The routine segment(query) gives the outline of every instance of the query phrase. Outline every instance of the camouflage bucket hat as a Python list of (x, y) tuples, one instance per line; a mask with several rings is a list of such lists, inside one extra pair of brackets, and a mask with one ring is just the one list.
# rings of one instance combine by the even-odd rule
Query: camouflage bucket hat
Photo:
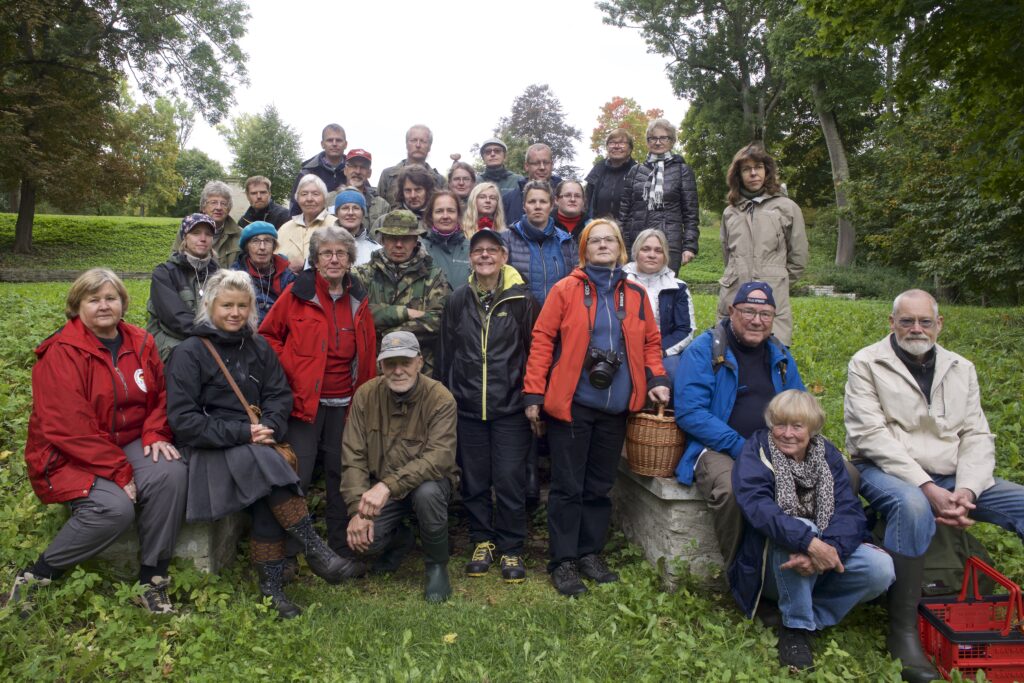
[(402, 209), (392, 211), (386, 215), (382, 226), (377, 230), (381, 235), (398, 236), (418, 236), (424, 233), (415, 214), (408, 210)]

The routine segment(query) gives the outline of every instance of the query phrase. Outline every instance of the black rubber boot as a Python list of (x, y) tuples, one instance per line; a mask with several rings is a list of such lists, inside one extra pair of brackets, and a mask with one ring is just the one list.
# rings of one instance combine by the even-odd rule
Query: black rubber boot
[(294, 525), (285, 529), (288, 534), (302, 544), (307, 563), (312, 571), (318, 576), (329, 583), (336, 584), (343, 580), (358, 576), (361, 564), (338, 556), (316, 532), (312, 525), (311, 518), (307, 515)]
[(271, 598), (271, 603), (281, 619), (289, 619), (301, 615), (301, 609), (287, 598), (283, 589), (283, 579), (285, 564), (285, 560), (274, 560), (272, 561), (255, 563), (259, 574), (259, 585), (260, 591), (263, 596)]
[(389, 545), (373, 562), (371, 571), (376, 574), (386, 574), (396, 572), (400, 567), (402, 562), (406, 556), (415, 545), (415, 537), (412, 529), (406, 523), (400, 523), (396, 529)]
[(425, 558), (425, 599), (429, 602), (436, 603), (448, 600), (452, 593), (448, 571), (449, 549), (447, 527), (434, 536), (421, 530), (421, 541)]
[(888, 593), (889, 631), (887, 639), (887, 648), (891, 656), (900, 660), (903, 668), (901, 674), (903, 680), (913, 683), (925, 683), (942, 678), (923, 651), (919, 637), (917, 605), (920, 599), (925, 557), (911, 557), (890, 553), (893, 560), (896, 578)]

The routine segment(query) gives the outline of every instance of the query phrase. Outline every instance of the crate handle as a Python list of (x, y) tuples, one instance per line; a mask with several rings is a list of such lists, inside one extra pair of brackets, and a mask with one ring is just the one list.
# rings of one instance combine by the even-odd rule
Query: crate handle
[(958, 602), (964, 602), (967, 597), (969, 586), (973, 586), (974, 600), (981, 600), (978, 581), (980, 573), (984, 573), (997, 583), (1004, 587), (1008, 590), (1008, 606), (1006, 620), (1000, 632), (1002, 636), (1006, 636), (1014, 625), (1019, 624), (1024, 620), (1024, 601), (1022, 597), (1020, 587), (1004, 575), (989, 565), (980, 558), (972, 555), (965, 564), (965, 568), (961, 591), (958, 598)]

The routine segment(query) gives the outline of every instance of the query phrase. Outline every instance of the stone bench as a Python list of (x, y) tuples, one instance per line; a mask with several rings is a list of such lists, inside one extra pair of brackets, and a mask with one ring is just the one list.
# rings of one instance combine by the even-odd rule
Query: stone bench
[(703, 498), (695, 486), (683, 486), (674, 479), (642, 476), (632, 472), (624, 456), (620, 461), (618, 473), (612, 492), (614, 520), (628, 540), (641, 548), (646, 559), (661, 570), (663, 580), (667, 588), (673, 589), (679, 579), (674, 562), (677, 558), (688, 566), (690, 573), (701, 578), (706, 585), (717, 590), (725, 590), (724, 564), (713, 529), (710, 513)]
[[(174, 551), (174, 557), (192, 560), (198, 570), (210, 573), (216, 573), (233, 562), (238, 553), (238, 543), (250, 526), (250, 518), (246, 513), (238, 512), (215, 522), (182, 525)], [(137, 530), (134, 524), (109, 547), (100, 554), (98, 558), (128, 572), (137, 573), (139, 566), (139, 550)]]

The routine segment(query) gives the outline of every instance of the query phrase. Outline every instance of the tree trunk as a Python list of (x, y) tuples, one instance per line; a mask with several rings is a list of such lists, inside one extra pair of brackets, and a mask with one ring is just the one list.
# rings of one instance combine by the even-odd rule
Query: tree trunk
[(855, 252), (855, 229), (847, 215), (848, 202), (844, 186), (849, 177), (849, 169), (844, 147), (833, 112), (828, 106), (825, 96), (825, 83), (819, 80), (812, 83), (811, 89), (823, 134), (829, 154), (835, 191), (836, 206), (839, 214), (838, 221), (838, 236), (835, 260), (836, 265), (843, 266), (853, 265)]
[(15, 229), (15, 238), (13, 250), (15, 253), (26, 254), (31, 252), (32, 242), (32, 232), (36, 200), (36, 183), (33, 179), (23, 178), (21, 184), (20, 204)]

